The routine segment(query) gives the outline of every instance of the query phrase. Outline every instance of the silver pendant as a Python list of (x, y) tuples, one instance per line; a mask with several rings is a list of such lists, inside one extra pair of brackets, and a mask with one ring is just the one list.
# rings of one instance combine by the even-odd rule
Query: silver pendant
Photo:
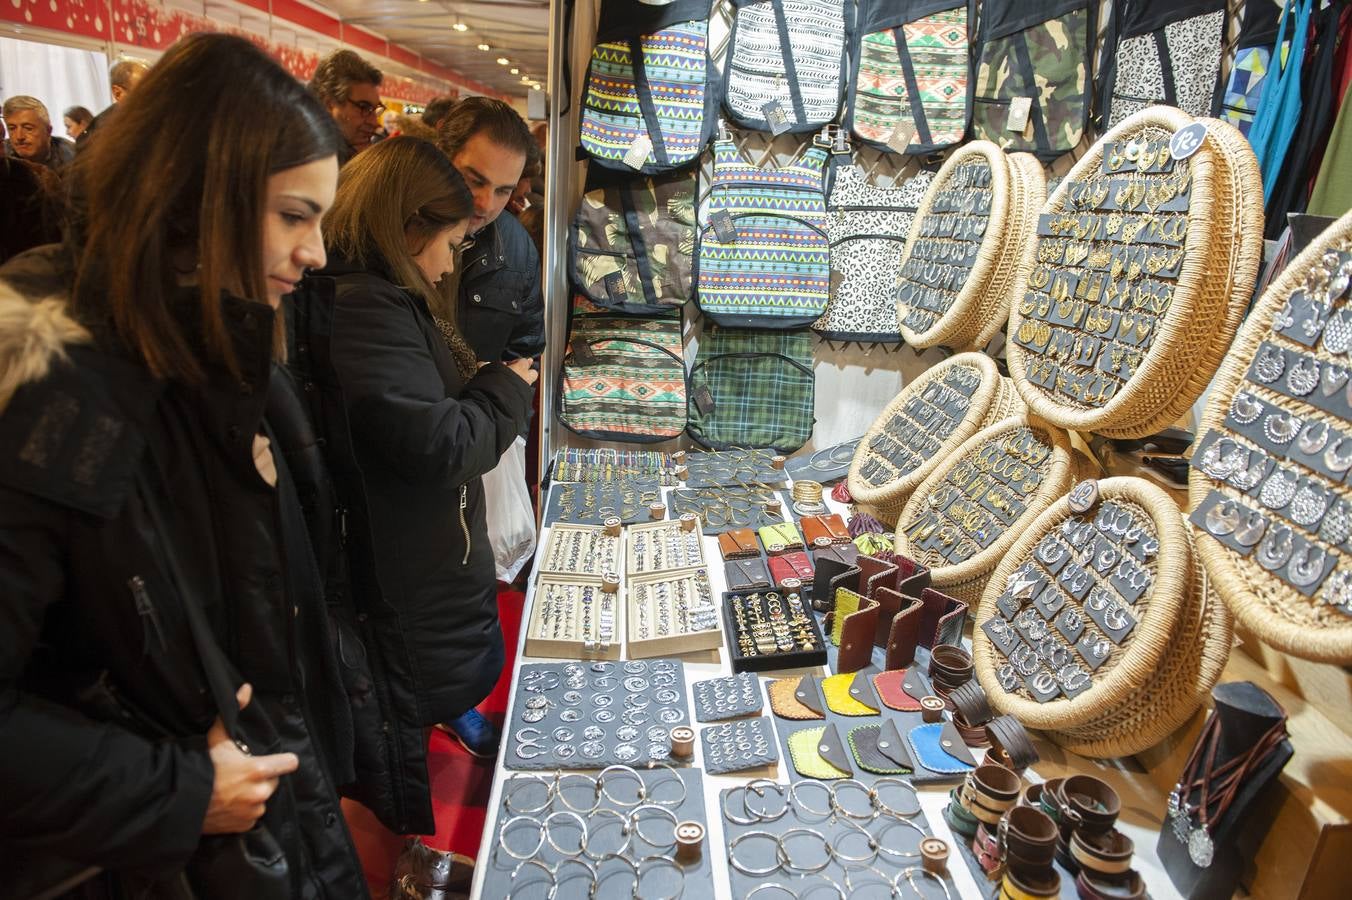
[(1196, 867), (1205, 868), (1210, 866), (1214, 857), (1214, 844), (1207, 830), (1201, 826), (1197, 826), (1188, 836), (1188, 846), (1189, 856)]

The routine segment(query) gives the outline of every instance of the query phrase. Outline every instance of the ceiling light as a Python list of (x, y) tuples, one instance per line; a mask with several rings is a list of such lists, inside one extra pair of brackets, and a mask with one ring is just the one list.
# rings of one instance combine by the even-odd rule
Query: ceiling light
[(522, 76), (521, 79), (522, 83), (530, 84), (532, 80), (530, 76)]
[(516, 75), (520, 74), (520, 69), (516, 67), (513, 67), (509, 70), (511, 75)]
[(502, 56), (497, 58), (496, 62), (500, 65), (506, 66), (510, 64), (510, 59), (504, 56)]
[(486, 43), (480, 43), (476, 46), (480, 51), (484, 51), (486, 52), (491, 50), (491, 46)]
[(453, 30), (460, 32), (464, 32), (468, 30), (468, 26), (462, 22), (458, 18), (452, 26)]
[(538, 82), (536, 82), (531, 84), (531, 90), (538, 91), (542, 90), (542, 85)]

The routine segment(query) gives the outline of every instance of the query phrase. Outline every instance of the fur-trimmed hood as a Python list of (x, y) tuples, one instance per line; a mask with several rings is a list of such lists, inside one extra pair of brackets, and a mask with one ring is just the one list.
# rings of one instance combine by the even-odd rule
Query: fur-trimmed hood
[(0, 272), (0, 414), (6, 409), (14, 393), (23, 385), (39, 381), (46, 377), (54, 363), (65, 360), (69, 346), (90, 342), (91, 337), (88, 331), (71, 317), (68, 311), (68, 297), (60, 293), (30, 295), (23, 293), (6, 278), (11, 268), (8, 264)]

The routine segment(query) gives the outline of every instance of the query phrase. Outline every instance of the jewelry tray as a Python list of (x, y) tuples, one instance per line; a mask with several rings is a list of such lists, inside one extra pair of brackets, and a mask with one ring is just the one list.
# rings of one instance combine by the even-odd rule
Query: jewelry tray
[(623, 450), (608, 448), (565, 448), (556, 451), (550, 471), (550, 478), (556, 482), (597, 482), (608, 483), (614, 481), (659, 479), (662, 486), (671, 486), (678, 483), (675, 473), (676, 464), (670, 454), (661, 451)]
[[(842, 479), (846, 477), (861, 438), (851, 440), (817, 450), (812, 453), (793, 457), (786, 462), (785, 471), (793, 481), (808, 480), (818, 481), (824, 484)], [(842, 454), (844, 459), (835, 459)]]
[[(638, 659), (716, 648), (722, 645), (722, 632), (718, 622), (718, 611), (706, 568), (698, 568), (629, 578), (627, 585), (627, 638), (629, 659)], [(691, 609), (702, 606), (701, 597), (707, 597), (708, 613), (700, 612), (704, 620), (712, 623), (712, 627), (691, 631), (675, 630), (676, 622), (672, 621), (666, 630), (658, 634), (657, 595), (660, 588), (665, 585), (671, 598), (674, 615), (680, 585), (684, 585)]]
[[(625, 539), (623, 533), (615, 536), (608, 535), (604, 527), (558, 523), (550, 527), (550, 535), (540, 559), (539, 573), (600, 578), (608, 574), (620, 575), (624, 561)], [(571, 544), (577, 544), (576, 555), (572, 553)]]
[[(604, 791), (598, 796), (591, 777), (557, 771), (548, 775), (522, 774), (503, 782), (503, 800), (492, 826), (497, 837), (493, 852), (479, 862), (488, 869), (483, 883), (482, 900), (502, 900), (512, 896), (543, 897), (552, 881), (541, 865), (556, 871), (564, 888), (559, 896), (585, 896), (589, 873), (579, 859), (596, 870), (600, 884), (596, 897), (629, 896), (634, 876), (631, 866), (611, 856), (599, 862), (592, 857), (603, 857), (623, 847), (631, 861), (655, 855), (674, 862), (670, 845), (658, 847), (632, 833), (621, 837), (621, 820), (607, 810), (627, 817), (649, 802), (669, 811), (678, 822), (695, 821), (704, 826), (706, 835), (699, 858), (687, 863), (677, 863), (685, 877), (678, 877), (670, 862), (644, 865), (642, 876), (645, 897), (713, 897), (712, 859), (716, 852), (711, 843), (704, 800), (703, 773), (698, 769), (634, 769), (645, 786), (645, 799), (640, 802), (636, 783), (624, 769), (609, 773), (602, 782)], [(561, 812), (550, 824), (553, 843), (567, 851), (577, 849), (580, 834), (573, 815), (581, 817), (588, 829), (588, 854), (566, 854), (542, 838), (540, 849), (528, 855), (539, 864), (526, 864), (503, 850), (502, 829), (524, 809), (533, 811), (524, 814), (538, 822)], [(671, 818), (647, 810), (639, 815), (639, 827), (645, 836), (664, 841), (671, 832)], [(506, 844), (523, 856), (534, 845), (537, 827), (521, 821), (507, 831)], [(673, 774), (684, 782), (684, 798), (680, 800), (681, 790), (671, 781)]]
[[(743, 485), (716, 486), (697, 488), (687, 486), (674, 489), (668, 494), (667, 501), (672, 517), (678, 518), (682, 514), (691, 513), (699, 516), (705, 535), (715, 535), (739, 528), (755, 529), (784, 521), (792, 502), (789, 493), (774, 485), (753, 482)], [(766, 509), (765, 501), (770, 498), (779, 500), (781, 513), (777, 516)]]
[[(605, 592), (600, 579), (595, 579), (544, 574), (540, 576), (536, 584), (531, 616), (526, 631), (525, 652), (527, 656), (573, 660), (580, 659), (596, 659), (617, 660), (621, 656), (624, 616), (621, 592)], [(593, 605), (590, 628), (583, 631), (584, 611), (583, 595), (587, 591), (592, 591)], [(602, 641), (603, 608), (609, 605), (609, 639)], [(560, 610), (551, 609), (551, 593), (557, 592), (564, 595)], [(555, 614), (559, 615), (560, 622), (552, 621)], [(559, 626), (559, 636), (553, 634)]]
[(686, 463), (687, 471), (682, 486), (693, 488), (715, 487), (757, 482), (769, 485), (779, 485), (788, 481), (784, 470), (774, 468), (772, 461), (774, 456), (773, 451), (759, 450), (731, 450), (724, 451), (689, 452)]
[[(576, 769), (601, 769), (611, 765), (645, 765), (649, 762), (677, 762), (670, 757), (670, 728), (691, 724), (683, 666), (679, 660), (656, 659), (624, 662), (606, 661), (522, 664), (518, 673), (508, 737), (503, 741), (502, 766), (516, 770), (546, 770), (561, 767)], [(523, 757), (518, 751), (532, 734), (539, 753)], [(572, 732), (565, 742), (553, 733), (562, 726)], [(530, 719), (543, 708), (543, 716), (535, 722)]]
[[(693, 521), (677, 519), (632, 525), (627, 530), (626, 570), (631, 577), (636, 577), (678, 570), (704, 567), (703, 539), (697, 518)], [(663, 551), (660, 564), (653, 550), (660, 546)], [(665, 552), (674, 549), (674, 555)]]
[(759, 594), (759, 604), (764, 610), (766, 593), (779, 593), (786, 603), (788, 598), (780, 592), (774, 591), (725, 592), (722, 597), (722, 612), (725, 624), (727, 645), (733, 671), (740, 673), (802, 668), (827, 665), (827, 644), (819, 624), (805, 596), (800, 594), (808, 622), (806, 626), (815, 643), (815, 649), (802, 648), (796, 641), (794, 650), (761, 654), (743, 655), (740, 648), (740, 632), (737, 627), (734, 598), (748, 597)]
[[(542, 525), (547, 528), (557, 522), (591, 525), (601, 525), (608, 517), (615, 516), (626, 524), (647, 521), (649, 517), (649, 504), (661, 501), (661, 489), (656, 477), (617, 481), (612, 483), (555, 483), (550, 488)], [(583, 510), (586, 498), (593, 500), (589, 509)], [(632, 492), (632, 501), (626, 502), (625, 497)]]

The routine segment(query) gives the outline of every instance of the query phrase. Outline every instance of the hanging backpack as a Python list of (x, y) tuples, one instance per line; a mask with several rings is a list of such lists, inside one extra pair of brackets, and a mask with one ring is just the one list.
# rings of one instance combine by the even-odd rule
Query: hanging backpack
[(831, 186), (827, 204), (827, 232), (830, 243), (831, 297), (823, 314), (811, 327), (824, 338), (894, 343), (901, 341), (896, 311), (897, 278), (907, 237), (917, 210), (935, 174), (923, 170), (897, 187), (883, 188), (873, 185), (847, 154), (833, 156)]
[(811, 324), (825, 310), (830, 288), (829, 244), (825, 230), (824, 172), (829, 150), (821, 137), (806, 143), (792, 161), (782, 166), (760, 169), (745, 160), (731, 136), (715, 140), (712, 180), (700, 229), (697, 292), (699, 307), (716, 324), (735, 327), (798, 328)]
[(709, 52), (709, 17), (712, 0), (675, 0), (660, 6), (637, 0), (603, 0), (599, 20), (600, 24), (582, 95), (581, 148), (602, 166), (652, 174), (695, 164), (711, 134), (719, 90)]
[(968, 126), (971, 102), (969, 23), (972, 19), (968, 0), (865, 0), (861, 8), (855, 74), (850, 89), (847, 124), (859, 140), (875, 146), (909, 154), (927, 154), (961, 142)]
[(715, 449), (748, 448), (771, 448), (786, 454), (797, 450), (810, 438), (813, 429), (815, 393), (812, 366), (812, 339), (809, 331), (759, 331), (713, 327), (706, 328), (700, 337), (696, 361), (691, 371), (688, 433), (704, 447)]
[(1221, 103), (1219, 117), (1233, 125), (1247, 136), (1262, 98), (1271, 65), (1271, 53), (1277, 36), (1282, 7), (1271, 2), (1251, 2), (1245, 4), (1239, 35), (1235, 43), (1234, 59), (1222, 90)]
[(972, 137), (993, 141), (1004, 149), (1031, 152), (1047, 163), (1079, 145), (1088, 123), (1091, 95), (1091, 56), (1096, 37), (1095, 14), (1098, 0), (1057, 0), (1045, 3), (1032, 3), (1027, 0), (984, 0), (982, 5), (981, 46), (972, 113)]
[(691, 297), (695, 228), (695, 172), (662, 173), (643, 178), (589, 165), (585, 190), (569, 232), (570, 268), (574, 287), (597, 305), (627, 313), (652, 313), (680, 306)]
[(732, 120), (742, 127), (776, 134), (810, 132), (836, 120), (839, 113), (846, 61), (848, 27), (847, 15), (854, 7), (843, 0), (733, 0), (736, 10), (727, 56), (725, 105)]
[(679, 309), (648, 316), (622, 316), (575, 296), (569, 319), (569, 341), (562, 360), (556, 404), (557, 417), (561, 425), (583, 437), (626, 442), (657, 442), (677, 437), (687, 428), (687, 378), (682, 353), (682, 321)]
[(1133, 114), (1152, 105), (1174, 106), (1197, 118), (1215, 115), (1226, 25), (1226, 0), (1125, 0), (1116, 7), (1113, 29), (1116, 36), (1115, 51), (1111, 42), (1104, 56), (1106, 66), (1102, 79), (1101, 111), (1104, 131)]

